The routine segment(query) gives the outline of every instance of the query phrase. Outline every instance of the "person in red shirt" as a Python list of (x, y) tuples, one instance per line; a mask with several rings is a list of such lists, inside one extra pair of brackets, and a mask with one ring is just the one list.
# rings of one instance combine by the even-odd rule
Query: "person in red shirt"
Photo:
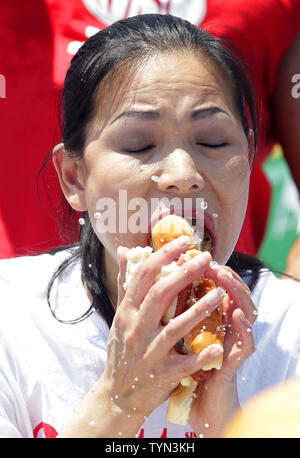
[(46, 180), (41, 179), (37, 188), (37, 178), (44, 156), (61, 139), (57, 121), (60, 103), (60, 92), (68, 66), (72, 57), (79, 47), (88, 37), (117, 20), (142, 13), (168, 13), (183, 17), (235, 46), (244, 57), (254, 83), (261, 117), (258, 155), (252, 171), (250, 199), (244, 225), (236, 249), (255, 256), (262, 242), (266, 227), (271, 198), (271, 187), (263, 172), (262, 165), (277, 141), (281, 143), (296, 184), (300, 190), (300, 166), (296, 156), (299, 146), (299, 133), (296, 126), (300, 108), (299, 100), (292, 97), (291, 75), (299, 73), (299, 48), (300, 2), (296, 0), (200, 0), (181, 1), (163, 0), (109, 0), (105, 1), (89, 0), (75, 0), (71, 2), (59, 0), (32, 0), (29, 7), (28, 2), (2, 0), (0, 8), (1, 26), (0, 39), (1, 46), (0, 71), (6, 82), (6, 96), (0, 100), (1, 141), (4, 161), (0, 170), (0, 217), (2, 221), (0, 228), (6, 235), (6, 242), (0, 246), (0, 257), (13, 256), (34, 252), (38, 253), (65, 243), (67, 238), (57, 228), (57, 215), (61, 194), (53, 169), (48, 167)]

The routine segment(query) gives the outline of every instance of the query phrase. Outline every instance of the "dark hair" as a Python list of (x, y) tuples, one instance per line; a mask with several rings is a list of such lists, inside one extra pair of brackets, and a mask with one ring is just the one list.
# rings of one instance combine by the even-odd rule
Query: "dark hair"
[[(111, 76), (115, 70), (130, 68), (141, 63), (152, 56), (162, 53), (187, 52), (200, 55), (216, 68), (221, 71), (232, 90), (232, 94), (237, 107), (246, 136), (250, 142), (250, 128), (254, 134), (255, 151), (257, 144), (257, 116), (254, 91), (247, 72), (238, 58), (218, 39), (196, 26), (183, 19), (169, 15), (145, 14), (118, 21), (95, 34), (84, 43), (73, 58), (65, 79), (63, 91), (62, 124), (62, 136), (64, 147), (71, 157), (81, 157), (84, 149), (86, 127), (95, 114), (95, 101), (98, 88), (107, 76)], [(85, 225), (80, 228), (80, 241), (76, 246), (76, 251), (63, 266), (63, 270), (75, 259), (81, 259), (83, 279), (92, 299), (93, 306), (103, 317), (110, 327), (113, 319), (114, 312), (102, 282), (101, 257), (103, 246), (94, 232), (87, 213), (84, 212)], [(78, 224), (76, 213), (71, 210), (70, 224)], [(59, 268), (50, 282), (48, 298), (54, 279), (62, 272)]]

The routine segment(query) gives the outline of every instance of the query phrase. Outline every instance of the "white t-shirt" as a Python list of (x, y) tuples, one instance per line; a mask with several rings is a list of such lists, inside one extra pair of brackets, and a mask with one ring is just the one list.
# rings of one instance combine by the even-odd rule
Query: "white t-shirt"
[[(46, 300), (48, 283), (57, 266), (69, 255), (65, 250), (54, 255), (30, 256), (0, 261), (0, 437), (55, 437), (77, 408), (91, 387), (99, 378), (104, 370), (106, 361), (106, 345), (109, 329), (100, 315), (95, 312), (85, 320), (76, 324), (62, 324), (52, 316)], [(257, 350), (242, 366), (238, 372), (238, 392), (242, 404), (254, 394), (271, 385), (300, 374), (300, 284), (289, 280), (279, 280), (269, 273), (263, 273), (252, 295), (255, 303), (259, 308), (259, 313), (254, 329)], [(50, 298), (57, 316), (64, 319), (72, 319), (80, 316), (89, 309), (90, 304), (82, 284), (80, 263), (77, 263), (59, 279), (55, 281)], [(165, 418), (167, 401), (149, 416), (136, 436), (153, 438), (158, 437), (196, 437), (189, 425), (179, 426), (169, 423)]]

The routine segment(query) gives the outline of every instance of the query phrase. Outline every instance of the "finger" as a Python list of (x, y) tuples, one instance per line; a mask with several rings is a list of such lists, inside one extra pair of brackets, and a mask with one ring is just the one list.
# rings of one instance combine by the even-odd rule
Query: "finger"
[(157, 281), (150, 289), (141, 306), (141, 315), (145, 320), (152, 324), (153, 327), (157, 327), (163, 316), (178, 294), (195, 281), (199, 279), (211, 261), (211, 255), (207, 252), (202, 252), (182, 265), (177, 267), (175, 271)]
[(181, 355), (177, 353), (176, 355), (172, 355), (172, 365), (169, 369), (169, 372), (180, 372), (183, 376), (192, 374), (200, 370), (204, 367), (212, 363), (217, 359), (223, 354), (223, 349), (221, 345), (217, 344), (212, 344), (197, 354), (193, 353), (186, 355)]
[(157, 335), (153, 341), (152, 357), (160, 356), (169, 352), (174, 345), (187, 334), (200, 322), (205, 318), (222, 303), (224, 293), (221, 288), (216, 288), (208, 293), (187, 310), (183, 313), (172, 320), (165, 326), (162, 328), (161, 332)]
[(155, 253), (152, 253), (150, 257), (141, 263), (133, 274), (128, 286), (125, 297), (129, 297), (132, 301), (132, 305), (138, 308), (151, 287), (155, 282), (156, 277), (161, 270), (163, 266), (168, 264), (177, 259), (182, 253), (186, 252), (190, 245), (190, 239), (186, 236), (181, 236), (167, 244)]
[(122, 301), (125, 295), (125, 290), (123, 286), (125, 282), (126, 278), (126, 271), (127, 261), (126, 254), (128, 253), (129, 249), (125, 247), (119, 246), (117, 252), (117, 258), (119, 267), (119, 271), (117, 279), (118, 293), (118, 306)]
[(228, 266), (224, 265), (217, 265), (209, 268), (207, 272), (206, 272), (209, 277), (213, 279), (217, 279), (218, 275), (218, 273), (217, 273), (219, 269), (227, 271), (229, 275), (231, 274), (235, 280), (236, 280), (242, 285), (246, 292), (250, 295), (251, 291), (247, 285), (237, 273), (232, 269)]
[(225, 311), (230, 317), (233, 311), (238, 307), (242, 309), (244, 313), (247, 318), (252, 324), (255, 322), (257, 314), (257, 310), (251, 298), (251, 293), (249, 289), (236, 273), (235, 273), (229, 268), (220, 265), (218, 269), (211, 269), (205, 272), (205, 275), (209, 275), (217, 284), (225, 289), (228, 293), (230, 299), (228, 302), (228, 307)]
[(234, 373), (238, 368), (255, 350), (255, 345), (254, 338), (250, 321), (246, 317), (241, 309), (237, 309), (233, 312), (232, 319), (233, 325), (235, 329), (236, 333), (236, 338), (232, 345), (232, 348), (228, 352), (228, 354), (224, 363), (224, 370), (229, 370), (230, 373)]
[(238, 274), (233, 269), (226, 265), (222, 267), (228, 272), (231, 273), (231, 274), (236, 280), (240, 282), (248, 293), (250, 296), (251, 292), (251, 291), (248, 286)]

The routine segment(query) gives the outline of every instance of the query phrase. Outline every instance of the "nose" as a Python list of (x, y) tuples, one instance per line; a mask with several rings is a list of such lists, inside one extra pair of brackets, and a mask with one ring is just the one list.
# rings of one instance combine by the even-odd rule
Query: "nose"
[(158, 187), (164, 193), (174, 193), (186, 194), (197, 191), (201, 191), (205, 185), (204, 177), (198, 172), (195, 164), (191, 156), (186, 151), (177, 149), (177, 150), (173, 152), (164, 159), (163, 170), (160, 176)]

